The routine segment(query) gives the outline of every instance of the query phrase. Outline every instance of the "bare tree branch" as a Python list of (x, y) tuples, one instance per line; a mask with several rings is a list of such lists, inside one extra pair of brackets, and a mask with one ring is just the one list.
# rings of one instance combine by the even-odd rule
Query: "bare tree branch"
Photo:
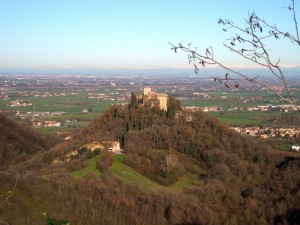
[(9, 225), (9, 224), (4, 221), (0, 219), (0, 224)]
[[(0, 203), (0, 209), (3, 208), (8, 205), (12, 203), (9, 202), (9, 200), (14, 192), (16, 188), (18, 180), (18, 175), (15, 180), (14, 185), (12, 189), (13, 190), (8, 191), (6, 194), (5, 196), (4, 194), (4, 198)], [(9, 224), (0, 218), (0, 224), (9, 225)]]
[(9, 200), (11, 197), (16, 188), (18, 180), (18, 177), (16, 177), (13, 189), (7, 192), (6, 196), (5, 197), (0, 203), (0, 208), (4, 207), (5, 205), (9, 203)]
[[(258, 76), (253, 78), (246, 74), (231, 68), (223, 64), (221, 61), (214, 58), (213, 49), (212, 47), (207, 48), (203, 54), (199, 53), (195, 47), (194, 49), (190, 43), (186, 47), (180, 43), (177, 45), (169, 44), (173, 47), (171, 49), (176, 53), (179, 49), (187, 53), (189, 63), (194, 65), (194, 70), (196, 74), (199, 70), (199, 65), (203, 67), (207, 64), (212, 65), (216, 65), (228, 71), (241, 77), (245, 80), (251, 83), (257, 84), (267, 89), (277, 96), (283, 101), (294, 106), (300, 112), (300, 108), (297, 102), (294, 98), (292, 91), (284, 74), (280, 66), (280, 57), (275, 63), (268, 52), (270, 52), (265, 43), (268, 38), (275, 38), (276, 40), (282, 37), (286, 38), (299, 45), (300, 43), (298, 28), (295, 9), (295, 4), (294, 0), (291, 0), (292, 4), (289, 8), (292, 13), (296, 32), (296, 36), (291, 35), (289, 32), (284, 32), (266, 22), (254, 13), (248, 14), (248, 18), (244, 19), (246, 26), (244, 29), (238, 26), (233, 22), (227, 19), (219, 19), (218, 24), (222, 25), (225, 32), (229, 30), (234, 30), (240, 32), (228, 40), (229, 44), (224, 43), (224, 46), (229, 50), (237, 54), (247, 60), (264, 68), (267, 68), (275, 78), (281, 82), (282, 88), (287, 94), (287, 96), (276, 88), (259, 79)], [(213, 77), (214, 81), (218, 81), (226, 87), (231, 88), (230, 82), (234, 84), (233, 88), (239, 88), (239, 84), (238, 80), (229, 78), (228, 73), (226, 73), (224, 78)]]
[(295, 3), (294, 0), (291, 0), (292, 4), (293, 18), (295, 25), (295, 27), (297, 39), (298, 44), (300, 45), (300, 39), (299, 34), (298, 25), (296, 17), (295, 7)]

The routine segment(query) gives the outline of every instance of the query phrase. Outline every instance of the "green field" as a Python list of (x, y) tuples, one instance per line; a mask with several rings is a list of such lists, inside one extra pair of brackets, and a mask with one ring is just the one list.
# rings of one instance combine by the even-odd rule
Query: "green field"
[(22, 107), (12, 107), (11, 109), (16, 111), (25, 112), (52, 112), (61, 111), (65, 112), (69, 114), (79, 115), (83, 114), (81, 110), (91, 107), (92, 111), (92, 114), (96, 114), (103, 111), (107, 107), (114, 103), (118, 103), (118, 101), (114, 101), (97, 99), (89, 99), (86, 95), (81, 96), (69, 96), (49, 97), (45, 98), (41, 97), (33, 97), (21, 98), (27, 100), (32, 103), (32, 106)]
[[(255, 111), (221, 111), (217, 112), (207, 112), (210, 116), (214, 117), (227, 124), (230, 126), (283, 126), (286, 124), (275, 124), (271, 119), (270, 123), (267, 119), (280, 117), (280, 116), (285, 114), (285, 112), (275, 111), (277, 112), (273, 112), (267, 111), (269, 112)], [(228, 105), (228, 102), (222, 103), (218, 103), (213, 101), (211, 102), (202, 102), (198, 101), (186, 100), (187, 101), (182, 101), (182, 105), (185, 106), (195, 106), (199, 107), (210, 106), (217, 106)], [(293, 126), (293, 124), (292, 124), (288, 126)], [(299, 115), (295, 112), (298, 116), (299, 118)], [(235, 105), (238, 106), (238, 104)]]
[(123, 163), (124, 157), (123, 155), (115, 155), (114, 158), (114, 162), (112, 166), (111, 165), (111, 170), (115, 176), (116, 176), (120, 179), (125, 183), (129, 184), (138, 185), (142, 191), (147, 192), (160, 188), (164, 187), (160, 185), (146, 177), (142, 175), (132, 168), (128, 166)]
[[(218, 106), (224, 109), (224, 110), (229, 109), (235, 107), (240, 107), (242, 108), (254, 106), (270, 104), (285, 104), (277, 97), (273, 94), (269, 92), (264, 90), (250, 91), (240, 90), (228, 91), (214, 90), (208, 91), (204, 91), (200, 90), (196, 90), (200, 93), (208, 95), (210, 97), (197, 96), (190, 92), (184, 95), (188, 97), (186, 100), (182, 100), (181, 102), (183, 106), (196, 106), (200, 107), (209, 106)], [(300, 93), (295, 93), (295, 99), (300, 97)], [(176, 96), (181, 97), (181, 95), (179, 94)]]
[(72, 171), (71, 176), (75, 178), (79, 178), (87, 175), (91, 173), (92, 173), (99, 177), (101, 176), (101, 172), (97, 169), (96, 168), (96, 162), (99, 160), (100, 156), (96, 156), (90, 160), (90, 162), (89, 166), (86, 167), (78, 171), (73, 172)]
[(199, 183), (199, 178), (197, 174), (192, 174), (188, 173), (181, 177), (177, 182), (169, 187), (175, 190), (181, 190), (185, 188), (191, 187)]
[(207, 112), (210, 116), (218, 118), (219, 120), (232, 126), (272, 126), (277, 125), (272, 122), (266, 122), (265, 123), (264, 118), (269, 117), (274, 117), (279, 116), (283, 114), (283, 112), (262, 112), (254, 111), (250, 112), (247, 111), (243, 112), (228, 112), (224, 113), (218, 112)]
[[(48, 97), (47, 98), (30, 96), (26, 97), (22, 97), (23, 100), (28, 100), (33, 106), (19, 107), (10, 107), (6, 104), (9, 104), (3, 100), (0, 101), (0, 109), (4, 109), (12, 110), (16, 112), (19, 111), (20, 114), (25, 114), (28, 112), (65, 112), (65, 114), (59, 115), (40, 116), (36, 119), (48, 121), (54, 120), (61, 123), (63, 125), (61, 127), (41, 128), (36, 128), (37, 131), (47, 134), (51, 134), (56, 135), (57, 133), (68, 132), (73, 132), (77, 130), (88, 125), (88, 123), (97, 118), (105, 109), (113, 104), (117, 104), (121, 101), (104, 100), (98, 99), (88, 99), (87, 95), (83, 94), (83, 95), (70, 96)], [(88, 109), (90, 108), (92, 112), (82, 112), (83, 109)], [(12, 116), (16, 119), (17, 119), (17, 116)]]
[[(127, 184), (136, 185), (144, 192), (148, 192), (159, 189), (166, 189), (174, 191), (179, 191), (185, 188), (191, 187), (199, 183), (199, 179), (197, 174), (192, 174), (188, 173), (184, 175), (176, 182), (172, 185), (168, 187), (163, 186), (148, 178), (144, 176), (132, 168), (123, 163), (125, 155), (114, 155), (114, 160), (113, 165), (110, 167), (110, 171), (118, 178)], [(89, 174), (94, 174), (99, 177), (101, 177), (101, 173), (96, 167), (96, 163), (100, 158), (100, 156), (97, 156), (90, 160), (90, 164), (86, 167), (78, 171), (72, 172), (71, 176), (75, 178), (79, 178), (85, 176)]]
[[(40, 116), (36, 119), (43, 120), (54, 120), (61, 123), (62, 127), (48, 128), (37, 128), (37, 131), (51, 135), (57, 135), (64, 132), (75, 132), (79, 129), (88, 125), (91, 121), (99, 116), (105, 109), (113, 104), (123, 103), (126, 101), (118, 101), (93, 98), (88, 98), (92, 95), (103, 94), (109, 96), (111, 100), (121, 94), (123, 94), (127, 91), (120, 92), (112, 87), (104, 89), (76, 89), (73, 93), (72, 89), (53, 88), (49, 87), (42, 91), (48, 93), (48, 97), (35, 96), (32, 91), (30, 95), (21, 96), (13, 93), (9, 96), (11, 99), (7, 101), (0, 99), (0, 109), (16, 112), (18, 111), (23, 115), (29, 112), (65, 112), (65, 114), (48, 116)], [(192, 91), (191, 90), (184, 92), (184, 91), (176, 93), (178, 97), (186, 96), (186, 100), (181, 100), (182, 106), (196, 106), (200, 107), (209, 106), (218, 106), (224, 109), (224, 112), (208, 112), (208, 114), (219, 119), (223, 122), (231, 126), (285, 126), (282, 124), (275, 124), (271, 122), (266, 122), (266, 117), (273, 117), (280, 116), (283, 112), (270, 112), (244, 111), (245, 108), (252, 106), (271, 104), (270, 101), (277, 99), (274, 96), (266, 91), (253, 91), (249, 92), (240, 90), (238, 91), (222, 91), (218, 90), (206, 91), (198, 90)], [(11, 107), (7, 104), (11, 101), (20, 99), (29, 101), (33, 106), (21, 107)], [(202, 96), (195, 96), (193, 92), (206, 93), (210, 98), (205, 98)], [(227, 111), (233, 107), (240, 107), (242, 111)], [(257, 98), (257, 101), (242, 101), (253, 98)], [(91, 111), (86, 113), (81, 111), (84, 109), (91, 109)], [(65, 95), (59, 96), (54, 96), (58, 93), (63, 93), (64, 91)], [(226, 96), (226, 99), (221, 99), (220, 96)], [(16, 116), (11, 116), (15, 119), (19, 118)], [(26, 121), (28, 125), (32, 122)], [(275, 104), (280, 104), (280, 102), (276, 102)]]

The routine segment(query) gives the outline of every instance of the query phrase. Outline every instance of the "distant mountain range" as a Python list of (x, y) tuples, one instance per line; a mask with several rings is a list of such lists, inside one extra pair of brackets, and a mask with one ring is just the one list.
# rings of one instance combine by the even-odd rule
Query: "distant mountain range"
[[(220, 75), (225, 73), (224, 69), (216, 68), (209, 68), (201, 69), (196, 75), (192, 67), (190, 68), (181, 69), (171, 68), (144, 69), (43, 69), (45, 70), (39, 69), (35, 70), (27, 69), (0, 69), (0, 74), (21, 74), (26, 75), (31, 74), (35, 75), (39, 74), (52, 75), (66, 74), (71, 75), (125, 75), (123, 76), (130, 75), (155, 76), (169, 75), (176, 76), (180, 76), (185, 75), (190, 76), (195, 75), (203, 76)], [(270, 72), (265, 69), (236, 69), (239, 71), (251, 75), (271, 76)], [(300, 67), (294, 67), (292, 68), (282, 68), (288, 78), (298, 78), (300, 74)]]

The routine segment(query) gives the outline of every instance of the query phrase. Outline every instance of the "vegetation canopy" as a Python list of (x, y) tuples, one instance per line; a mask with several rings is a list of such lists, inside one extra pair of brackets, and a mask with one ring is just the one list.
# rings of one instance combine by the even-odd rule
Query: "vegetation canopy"
[[(217, 120), (209, 117), (204, 112), (187, 112), (181, 110), (177, 100), (173, 98), (167, 111), (145, 105), (115, 105), (110, 107), (85, 129), (71, 140), (61, 143), (49, 150), (30, 152), (31, 159), (16, 164), (1, 173), (1, 178), (6, 180), (0, 184), (1, 194), (13, 187), (14, 182), (12, 178), (16, 171), (20, 173), (14, 193), (10, 199), (11, 205), (0, 211), (1, 218), (11, 224), (45, 224), (45, 219), (41, 213), (47, 212), (55, 218), (64, 218), (56, 221), (74, 224), (219, 224), (296, 224), (299, 219), (299, 177), (300, 157), (287, 157), (274, 152), (267, 145), (259, 144), (239, 135)], [(110, 153), (100, 152), (94, 158), (90, 159), (86, 149), (81, 148), (86, 142), (118, 140), (126, 154), (115, 158)], [(68, 163), (65, 157), (73, 149), (81, 149), (79, 157), (72, 157)], [(171, 114), (167, 113), (172, 108), (177, 109)], [(131, 182), (132, 177), (137, 182)]]

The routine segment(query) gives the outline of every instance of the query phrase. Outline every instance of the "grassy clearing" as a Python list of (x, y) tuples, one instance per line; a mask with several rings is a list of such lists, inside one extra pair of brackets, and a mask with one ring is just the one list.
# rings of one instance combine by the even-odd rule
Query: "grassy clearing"
[[(144, 176), (132, 168), (128, 166), (123, 163), (125, 155), (114, 155), (114, 160), (113, 164), (110, 169), (113, 174), (118, 178), (124, 182), (124, 183), (134, 185), (138, 185), (142, 191), (147, 193), (156, 190), (160, 190), (165, 189), (173, 191), (179, 191), (185, 188), (191, 187), (199, 183), (198, 175), (188, 173), (181, 177), (177, 182), (172, 185), (168, 187), (163, 186), (148, 178)], [(98, 159), (99, 161), (100, 156), (97, 156), (90, 160), (90, 165), (78, 171), (72, 172), (71, 176), (75, 178), (80, 178), (89, 174), (93, 172), (96, 176), (101, 177), (101, 173), (96, 167), (96, 163)]]
[(128, 184), (134, 184), (138, 185), (141, 189), (142, 191), (147, 192), (154, 191), (152, 190), (165, 189), (174, 191), (180, 191), (185, 188), (189, 188), (199, 183), (199, 178), (197, 174), (193, 174), (189, 173), (183, 176), (176, 182), (172, 185), (168, 187), (163, 186), (159, 184), (144, 176), (132, 168), (128, 166), (123, 163), (125, 155), (115, 155), (114, 159), (115, 159), (113, 166), (111, 167), (111, 171), (120, 179), (124, 182)]
[(94, 173), (95, 175), (99, 177), (101, 176), (101, 172), (96, 168), (96, 162), (99, 160), (100, 156), (96, 156), (90, 160), (90, 165), (78, 171), (73, 172), (72, 171), (71, 176), (75, 178), (79, 178), (87, 175), (90, 173)]
[(199, 183), (200, 182), (199, 178), (197, 174), (190, 174), (190, 173), (181, 177), (177, 182), (170, 186), (171, 189), (177, 190), (181, 190), (185, 188), (191, 187)]
[(276, 148), (278, 148), (278, 150), (285, 151), (290, 151), (292, 146), (293, 145), (287, 144), (283, 144), (285, 145), (280, 145)]
[(162, 188), (164, 187), (160, 185), (146, 177), (142, 175), (132, 168), (128, 166), (123, 163), (124, 157), (123, 155), (115, 155), (114, 158), (114, 162), (111, 168), (112, 173), (115, 175), (125, 183), (130, 184), (134, 184), (138, 185), (141, 189), (142, 191), (147, 192), (154, 190), (155, 189)]
[(0, 109), (3, 109), (6, 105), (6, 101), (2, 99), (0, 99)]
[[(130, 167), (124, 164), (123, 165), (124, 155), (114, 155), (114, 162), (110, 169), (112, 173), (120, 179), (125, 183), (130, 184), (134, 184), (138, 185), (141, 189), (141, 190), (145, 192), (164, 187), (142, 175)], [(79, 178), (87, 175), (91, 173), (92, 173), (96, 174), (99, 178), (101, 176), (101, 172), (96, 168), (96, 163), (98, 159), (99, 161), (100, 156), (97, 156), (92, 159), (91, 160), (90, 165), (81, 170), (77, 171), (71, 173), (71, 176), (75, 178)]]

